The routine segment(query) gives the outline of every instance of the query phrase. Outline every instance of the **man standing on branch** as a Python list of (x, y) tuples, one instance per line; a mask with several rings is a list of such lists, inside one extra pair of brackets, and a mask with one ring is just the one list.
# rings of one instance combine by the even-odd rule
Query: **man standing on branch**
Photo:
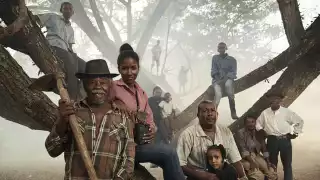
[(222, 42), (218, 44), (218, 50), (219, 54), (212, 57), (211, 78), (212, 76), (212, 85), (214, 89), (215, 95), (215, 103), (217, 107), (218, 107), (220, 100), (224, 94), (223, 91), (224, 90), (228, 97), (229, 101), (230, 108), (231, 114), (232, 119), (238, 119), (238, 117), (236, 111), (235, 103), (234, 88), (234, 81), (237, 77), (237, 63), (235, 59), (231, 56), (230, 56), (226, 53), (227, 47), (226, 43)]
[(62, 16), (52, 13), (40, 14), (36, 15), (36, 19), (38, 18), (41, 27), (46, 27), (47, 31), (46, 38), (58, 57), (63, 61), (66, 72), (67, 88), (70, 95), (71, 99), (81, 99), (84, 94), (82, 86), (80, 86), (78, 80), (74, 75), (77, 71), (83, 71), (85, 66), (85, 61), (79, 58), (74, 52), (72, 46), (75, 42), (74, 31), (71, 25), (70, 19), (74, 13), (72, 4), (68, 2), (62, 2), (60, 9)]
[(160, 62), (160, 58), (162, 50), (160, 44), (160, 40), (157, 40), (157, 44), (152, 48), (152, 57), (151, 72), (152, 72), (154, 66), (156, 63), (157, 69), (157, 75), (159, 74)]
[(199, 123), (189, 127), (181, 133), (177, 145), (177, 151), (179, 158), (180, 164), (182, 168), (185, 175), (188, 176), (188, 180), (218, 180), (217, 176), (207, 171), (207, 158), (206, 154), (208, 147), (209, 147), (215, 144), (221, 144), (225, 147), (226, 151), (226, 156), (229, 163), (231, 163), (236, 170), (238, 175), (242, 179), (247, 179), (243, 168), (241, 162), (241, 157), (234, 139), (232, 132), (226, 127), (216, 124), (218, 118), (218, 114), (215, 105), (210, 101), (202, 101), (198, 107), (198, 111), (197, 116), (199, 120)]
[(92, 158), (93, 164), (99, 179), (107, 179), (120, 180), (129, 179), (132, 177), (134, 169), (135, 145), (133, 138), (133, 123), (128, 119), (126, 115), (120, 112), (116, 111), (109, 100), (109, 91), (112, 84), (112, 78), (118, 75), (110, 73), (106, 62), (106, 60), (91, 60), (86, 64), (85, 73), (77, 73), (76, 76), (83, 81), (87, 95), (86, 99), (75, 104), (66, 102), (62, 100), (59, 101), (59, 109), (60, 117), (54, 126), (45, 143), (46, 148), (50, 156), (56, 157), (64, 152), (65, 161), (66, 165), (65, 170), (65, 180), (70, 179), (89, 179), (88, 174), (69, 126), (68, 120), (70, 115), (75, 114), (77, 119), (89, 152)]
[(278, 156), (280, 151), (280, 157), (283, 165), (284, 175), (284, 180), (293, 180), (292, 165), (292, 148), (291, 139), (297, 138), (299, 133), (303, 133), (302, 132), (304, 121), (297, 114), (287, 108), (280, 106), (281, 102), (284, 97), (281, 93), (270, 93), (266, 96), (270, 99), (270, 108), (265, 109), (261, 114), (257, 120), (256, 127), (257, 131), (262, 130), (265, 135), (267, 135), (267, 148), (270, 155), (269, 159), (271, 163), (277, 166), (278, 162)]

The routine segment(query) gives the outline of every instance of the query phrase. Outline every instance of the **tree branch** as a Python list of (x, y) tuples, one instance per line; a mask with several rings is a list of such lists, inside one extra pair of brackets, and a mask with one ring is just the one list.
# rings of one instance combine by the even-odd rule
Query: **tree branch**
[(111, 18), (107, 13), (101, 4), (99, 4), (101, 8), (100, 9), (102, 13), (102, 15), (104, 19), (108, 25), (109, 28), (114, 39), (116, 45), (119, 46), (121, 45), (122, 41), (121, 36), (120, 38), (120, 34), (114, 23), (113, 23)]
[[(270, 107), (269, 101), (267, 99), (266, 95), (271, 92), (281, 92), (286, 96), (284, 100), (282, 106), (286, 107), (290, 106), (302, 93), (313, 81), (315, 79), (319, 76), (320, 72), (320, 53), (315, 51), (316, 52), (310, 52), (308, 57), (308, 61), (300, 61), (296, 62), (288, 67), (285, 71), (280, 77), (276, 84), (272, 86), (270, 90), (265, 93), (244, 115), (242, 115), (240, 119), (230, 125), (230, 128), (233, 132), (240, 128), (242, 128), (244, 124), (244, 120), (247, 115), (250, 114), (258, 117), (262, 111)], [(315, 46), (320, 47), (320, 43), (319, 38)]]
[(277, 0), (281, 14), (283, 24), (286, 35), (290, 46), (296, 45), (299, 44), (301, 39), (305, 32), (302, 22), (300, 13), (297, 0)]
[[(235, 93), (238, 93), (249, 88), (266, 79), (278, 72), (289, 65), (297, 61), (304, 60), (308, 60), (308, 54), (316, 49), (319, 49), (319, 46), (315, 46), (315, 42), (318, 41), (318, 37), (317, 33), (320, 29), (320, 15), (312, 24), (307, 30), (304, 36), (299, 45), (292, 47), (290, 47), (286, 50), (273, 59), (269, 61), (264, 65), (252, 71), (243, 77), (235, 81)], [(190, 105), (181, 113), (173, 123), (173, 127), (178, 130), (187, 125), (191, 121), (196, 118), (196, 110), (199, 103), (203, 100), (207, 99), (214, 100), (214, 94), (213, 89), (209, 86), (207, 90), (202, 94)]]
[(36, 91), (32, 91), (27, 87), (32, 83), (29, 77), (12, 57), (9, 53), (4, 47), (0, 45), (0, 60), (1, 64), (0, 69), (0, 95), (1, 99), (0, 104), (0, 116), (5, 118), (11, 121), (28, 127), (35, 130), (44, 130), (49, 131), (57, 118), (57, 106), (51, 102), (49, 98), (44, 94), (40, 92)]
[(127, 41), (130, 42), (132, 41), (132, 3), (131, 5), (132, 1), (133, 0), (128, 0), (126, 7), (127, 11), (126, 10), (127, 14)]
[(101, 33), (103, 33), (104, 36), (108, 37), (107, 32), (105, 28), (104, 24), (99, 12), (97, 5), (95, 0), (89, 0), (89, 1), (92, 11), (93, 14), (97, 24), (99, 28)]
[[(119, 0), (119, 2), (120, 2), (125, 6), (129, 5), (127, 4), (129, 3), (124, 0)], [(128, 1), (129, 1), (130, 0), (128, 0)]]
[(21, 30), (28, 21), (29, 20), (28, 15), (27, 9), (25, 4), (25, 0), (19, 0), (18, 3), (18, 7), (19, 5), (18, 11), (16, 8), (16, 14), (19, 14), (17, 18), (13, 23), (8, 26), (4, 28), (0, 26), (0, 40), (5, 37), (7, 36), (11, 36), (17, 32)]

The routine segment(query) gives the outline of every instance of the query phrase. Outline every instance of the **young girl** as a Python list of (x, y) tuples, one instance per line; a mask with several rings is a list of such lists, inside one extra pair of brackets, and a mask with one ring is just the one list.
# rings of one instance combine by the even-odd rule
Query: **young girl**
[(207, 150), (207, 170), (208, 172), (216, 174), (216, 175), (219, 179), (220, 180), (237, 180), (237, 173), (235, 169), (231, 165), (226, 162), (225, 161), (226, 155), (226, 151), (222, 144), (218, 145), (214, 145), (210, 146)]

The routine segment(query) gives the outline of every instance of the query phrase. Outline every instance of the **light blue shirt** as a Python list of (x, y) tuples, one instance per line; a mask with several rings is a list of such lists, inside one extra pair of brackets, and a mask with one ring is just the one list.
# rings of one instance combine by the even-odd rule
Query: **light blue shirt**
[(75, 44), (74, 33), (74, 31), (72, 27), (70, 22), (66, 22), (62, 16), (52, 13), (49, 13), (45, 14), (41, 14), (37, 15), (39, 18), (42, 24), (41, 26), (45, 26), (47, 29), (47, 33), (46, 37), (50, 45), (53, 46), (58, 47), (67, 51), (71, 49), (70, 44)]

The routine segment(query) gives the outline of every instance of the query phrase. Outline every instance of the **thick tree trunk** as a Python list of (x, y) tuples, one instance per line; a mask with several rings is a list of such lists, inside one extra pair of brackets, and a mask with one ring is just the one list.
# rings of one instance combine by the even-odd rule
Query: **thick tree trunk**
[(281, 14), (283, 24), (288, 41), (290, 46), (298, 45), (299, 44), (301, 39), (305, 32), (302, 22), (298, 4), (297, 0), (277, 0)]
[[(286, 50), (273, 59), (269, 61), (264, 65), (254, 70), (243, 77), (235, 81), (235, 93), (238, 93), (249, 88), (266, 79), (278, 72), (289, 65), (301, 60), (304, 61), (309, 61), (309, 54), (314, 51), (320, 48), (316, 43), (319, 39), (317, 34), (320, 30), (320, 15), (314, 22), (306, 31), (305, 35), (297, 46), (290, 47)], [(191, 121), (196, 118), (196, 112), (198, 104), (203, 100), (214, 100), (214, 94), (213, 90), (209, 85), (209, 88), (202, 94), (190, 105), (184, 110), (172, 124), (174, 129), (178, 130), (186, 126)]]
[[(319, 71), (320, 52), (315, 49), (314, 51), (310, 51), (305, 59), (308, 62), (300, 61), (294, 63), (288, 67), (278, 80), (274, 86), (263, 96), (241, 117), (239, 121), (234, 122), (229, 128), (234, 131), (242, 127), (245, 117), (249, 114), (259, 116), (261, 112), (269, 106), (269, 104), (266, 98), (266, 94), (270, 92), (282, 92), (286, 97), (283, 102), (283, 106), (288, 107), (303, 92), (314, 79), (317, 78), (320, 72)], [(281, 14), (284, 27), (286, 34), (290, 47), (296, 46), (300, 43), (301, 39), (305, 32), (302, 23), (297, 0), (278, 0), (279, 7)], [(320, 47), (319, 39), (320, 37), (319, 33), (314, 32), (314, 42), (311, 44), (316, 47)], [(318, 22), (311, 25), (314, 28), (320, 28), (319, 19), (318, 17)], [(311, 32), (309, 31), (306, 36), (310, 35)]]
[(55, 104), (53, 104), (47, 96), (40, 92), (28, 90), (28, 86), (30, 85), (31, 81), (27, 74), (23, 70), (19, 64), (13, 59), (9, 53), (4, 47), (0, 45), (0, 98), (1, 96), (0, 105), (0, 116), (5, 118), (10, 121), (29, 127), (31, 129), (40, 130), (44, 130), (49, 131), (56, 120), (57, 111), (56, 110), (57, 108)]

